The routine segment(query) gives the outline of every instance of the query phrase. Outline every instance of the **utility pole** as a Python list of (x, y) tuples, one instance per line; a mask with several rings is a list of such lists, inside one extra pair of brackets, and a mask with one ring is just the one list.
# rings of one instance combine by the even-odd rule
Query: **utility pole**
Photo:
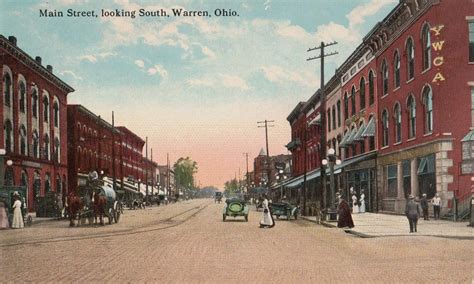
[[(317, 59), (321, 59), (321, 72), (320, 76), (321, 80), (320, 86), (321, 100), (321, 107), (320, 111), (321, 115), (321, 142), (320, 140), (321, 148), (320, 158), (321, 172), (321, 186), (324, 208), (328, 208), (327, 200), (326, 183), (326, 176), (325, 169), (322, 168), (322, 160), (326, 158), (327, 154), (326, 131), (326, 98), (324, 80), (324, 57), (330, 56), (338, 54), (338, 52), (332, 52), (325, 55), (324, 48), (337, 44), (335, 41), (327, 44), (321, 42), (319, 47), (310, 48), (306, 51), (309, 52), (315, 50), (320, 49), (320, 55), (306, 59), (309, 61)], [(334, 203), (336, 201), (331, 199), (330, 202)]]
[(246, 188), (248, 192), (249, 184), (249, 178), (248, 163), (248, 157), (249, 153), (247, 152), (243, 154), (246, 156)]
[(150, 157), (151, 163), (150, 162), (151, 172), (151, 194), (153, 197), (153, 190), (155, 185), (154, 176), (155, 178), (155, 174), (156, 170), (154, 173), (153, 168), (154, 168), (153, 159), (153, 150), (151, 147), (151, 153)]
[(145, 182), (146, 192), (146, 196), (145, 201), (146, 199), (146, 205), (148, 202), (148, 137), (146, 137), (146, 143), (145, 141), (146, 149), (145, 166)]
[(115, 130), (114, 121), (114, 111), (112, 111), (112, 170), (113, 186), (113, 190), (116, 190), (116, 173), (115, 169), (116, 165), (115, 156), (115, 141), (114, 134)]
[(270, 185), (271, 179), (271, 175), (270, 160), (269, 156), (268, 137), (268, 127), (274, 127), (274, 125), (268, 125), (268, 123), (272, 123), (275, 121), (273, 120), (265, 120), (263, 121), (257, 122), (257, 124), (261, 124), (257, 127), (260, 128), (265, 127), (266, 148), (266, 154), (267, 172), (267, 185)]

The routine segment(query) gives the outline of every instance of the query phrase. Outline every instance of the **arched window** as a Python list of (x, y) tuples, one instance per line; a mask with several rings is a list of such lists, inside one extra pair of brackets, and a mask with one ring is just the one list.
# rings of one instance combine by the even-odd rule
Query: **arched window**
[(49, 173), (48, 172), (45, 176), (45, 182), (44, 184), (45, 192), (50, 192), (51, 190), (51, 178)]
[(59, 126), (59, 107), (58, 102), (54, 102), (54, 107), (53, 105), (54, 115), (53, 113), (54, 120), (53, 118), (54, 122), (54, 126), (57, 127)]
[(351, 90), (351, 115), (355, 115), (356, 109), (355, 96), (356, 91), (354, 85)]
[(394, 82), (395, 88), (401, 87), (400, 86), (400, 57), (398, 51), (396, 51), (394, 58)]
[(416, 134), (416, 104), (413, 96), (411, 95), (410, 95), (407, 102), (408, 114), (408, 138), (414, 138)]
[(32, 116), (35, 118), (39, 117), (38, 116), (38, 97), (36, 89), (33, 89), (32, 92), (32, 99), (31, 97), (32, 103)]
[(43, 116), (44, 122), (48, 122), (49, 116), (49, 101), (47, 96), (44, 96), (43, 99)]
[[(369, 147), (369, 151), (374, 150), (375, 150), (375, 137), (373, 134), (368, 137)], [(370, 116), (368, 121), (371, 122), (369, 121), (373, 120), (373, 116)]]
[(57, 174), (56, 178), (56, 182), (55, 189), (57, 193), (57, 194), (61, 195), (62, 193), (61, 182), (61, 178), (59, 174)]
[(33, 147), (33, 157), (35, 158), (39, 158), (39, 138), (37, 130), (34, 130), (32, 135)]
[(382, 145), (383, 147), (388, 146), (389, 140), (389, 134), (388, 130), (389, 126), (389, 115), (387, 110), (384, 110), (382, 114)]
[(19, 86), (19, 109), (21, 113), (25, 113), (26, 109), (25, 110), (26, 102), (26, 87), (24, 81), (20, 81)]
[(360, 100), (360, 110), (365, 109), (366, 105), (365, 88), (365, 79), (366, 78), (362, 77), (360, 83), (360, 88), (359, 92)]
[(348, 96), (347, 91), (344, 95), (344, 111), (345, 119), (348, 119)]
[(336, 129), (336, 110), (334, 104), (332, 107), (332, 128), (335, 129)]
[(339, 99), (337, 102), (337, 115), (338, 127), (342, 126), (341, 125), (341, 103)]
[(382, 67), (382, 87), (383, 95), (387, 95), (388, 93), (388, 79), (389, 75), (388, 68), (386, 61), (387, 60), (383, 60)]
[(4, 88), (3, 86), (4, 94), (4, 104), (7, 106), (11, 106), (11, 97), (12, 85), (12, 81), (10, 75), (7, 73), (6, 72), (3, 76), (3, 80)]
[(422, 40), (423, 58), (422, 56), (423, 62), (423, 70), (430, 68), (431, 64), (431, 45), (430, 28), (429, 24), (426, 23), (423, 27), (422, 32)]
[(5, 150), (8, 152), (12, 152), (13, 150), (12, 145), (13, 140), (13, 136), (12, 129), (13, 129), (12, 124), (10, 120), (6, 120), (4, 124), (5, 142)]
[(374, 97), (374, 74), (371, 70), (369, 73), (369, 105), (373, 105), (375, 100)]
[(424, 108), (425, 130), (425, 134), (431, 133), (433, 130), (433, 112), (432, 95), (432, 91), (430, 87), (426, 86), (423, 91), (423, 100)]
[(395, 107), (394, 108), (394, 117), (395, 135), (395, 142), (397, 143), (401, 142), (401, 121), (402, 123), (401, 116), (401, 108), (399, 103), (396, 103)]
[(413, 78), (414, 76), (414, 62), (415, 58), (413, 41), (410, 37), (407, 41), (406, 47), (407, 61), (407, 79), (409, 80)]
[(50, 146), (50, 142), (49, 135), (47, 134), (45, 134), (44, 139), (44, 157), (42, 157), (46, 160), (50, 160), (50, 152), (49, 148)]
[(328, 128), (327, 130), (328, 132), (331, 131), (331, 111), (329, 107), (327, 110), (327, 128)]
[(60, 159), (59, 160), (60, 154), (60, 142), (58, 137), (56, 137), (54, 141), (54, 161), (58, 163), (59, 163)]
[(20, 185), (22, 186), (26, 186), (24, 187), (28, 186), (28, 175), (25, 169), (24, 168), (21, 172), (21, 176)]
[(22, 124), (20, 127), (20, 132), (19, 130), (20, 138), (20, 154), (23, 155), (27, 155), (27, 138), (26, 127)]

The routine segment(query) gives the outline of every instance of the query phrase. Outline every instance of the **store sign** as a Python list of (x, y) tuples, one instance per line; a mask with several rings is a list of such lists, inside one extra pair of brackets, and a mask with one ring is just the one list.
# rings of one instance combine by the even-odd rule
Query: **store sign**
[(441, 33), (444, 27), (444, 25), (439, 25), (432, 28), (431, 27), (431, 31), (433, 31), (437, 41), (433, 42), (432, 44), (433, 50), (437, 52), (437, 56), (433, 58), (433, 65), (437, 68), (437, 72), (435, 76), (432, 81), (432, 82), (438, 84), (439, 86), (439, 82), (444, 81), (445, 81), (445, 79), (440, 70), (440, 65), (441, 67), (444, 63), (444, 58), (440, 53), (443, 49), (443, 48), (445, 41), (440, 39)]

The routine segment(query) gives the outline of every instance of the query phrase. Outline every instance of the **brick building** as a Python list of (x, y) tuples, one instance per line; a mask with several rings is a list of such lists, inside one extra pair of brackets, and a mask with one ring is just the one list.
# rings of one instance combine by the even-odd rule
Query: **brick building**
[(53, 67), (49, 65), (44, 67), (40, 56), (34, 59), (17, 46), (17, 41), (15, 37), (11, 36), (7, 39), (0, 34), (0, 56), (2, 71), (0, 122), (2, 124), (0, 138), (1, 148), (6, 150), (6, 158), (13, 161), (12, 166), (7, 166), (5, 170), (5, 184), (10, 185), (22, 185), (27, 187), (29, 211), (34, 208), (36, 198), (50, 191), (54, 191), (64, 195), (68, 183), (67, 174), (67, 95), (75, 90), (53, 74)]

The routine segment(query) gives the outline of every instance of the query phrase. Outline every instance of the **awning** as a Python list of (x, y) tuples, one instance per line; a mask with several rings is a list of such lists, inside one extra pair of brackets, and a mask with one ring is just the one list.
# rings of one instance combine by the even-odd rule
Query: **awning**
[(364, 138), (366, 137), (362, 137), (362, 133), (363, 133), (366, 127), (365, 128), (365, 124), (362, 124), (359, 129), (356, 133), (353, 139), (353, 141), (364, 141)]
[(303, 176), (300, 176), (296, 178), (291, 182), (285, 185), (285, 187), (292, 188), (299, 186), (303, 181)]
[(309, 126), (316, 125), (320, 125), (321, 123), (321, 117), (320, 113), (318, 113), (315, 118), (311, 120), (308, 124)]
[[(362, 161), (367, 160), (376, 156), (376, 154), (377, 153), (373, 152), (366, 155), (356, 157), (351, 159), (345, 160), (339, 165), (336, 165), (334, 168), (334, 172), (335, 174), (340, 173), (341, 169), (352, 164)], [(328, 172), (328, 169), (325, 171)]]
[(375, 134), (375, 122), (373, 116), (369, 121), (361, 136), (364, 137), (373, 137)]
[(287, 149), (291, 151), (291, 150), (296, 148), (297, 147), (301, 145), (301, 142), (299, 138), (295, 138), (297, 139), (293, 140), (290, 142), (285, 146)]
[(465, 142), (474, 141), (474, 130), (471, 130), (461, 141), (461, 142)]
[(351, 133), (351, 131), (347, 131), (343, 138), (342, 139), (339, 145), (339, 147), (347, 147), (346, 142), (348, 139)]
[(353, 143), (353, 140), (357, 132), (357, 128), (355, 126), (350, 133), (349, 137), (347, 139), (344, 144), (346, 146), (347, 146)]

